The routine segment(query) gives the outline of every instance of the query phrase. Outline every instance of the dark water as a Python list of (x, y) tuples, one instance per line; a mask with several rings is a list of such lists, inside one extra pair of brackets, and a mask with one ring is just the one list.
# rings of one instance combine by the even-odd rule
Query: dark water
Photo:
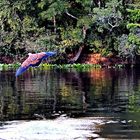
[[(35, 69), (31, 69), (16, 79), (14, 70), (4, 71), (0, 71), (0, 139), (28, 139), (25, 135), (29, 134), (31, 139), (77, 139), (127, 139), (140, 139), (140, 69), (86, 69), (88, 70), (83, 69), (79, 70), (73, 69), (61, 70), (63, 69), (48, 69), (39, 68)], [(18, 128), (22, 128), (20, 135), (14, 135), (17, 131)], [(12, 136), (6, 137), (7, 132)], [(26, 132), (28, 128), (28, 133)]]

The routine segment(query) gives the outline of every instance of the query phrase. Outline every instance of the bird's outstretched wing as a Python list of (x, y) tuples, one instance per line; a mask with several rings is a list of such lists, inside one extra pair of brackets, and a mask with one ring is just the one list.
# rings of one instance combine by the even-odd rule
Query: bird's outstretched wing
[(25, 71), (31, 66), (33, 67), (38, 66), (39, 66), (39, 65), (42, 61), (43, 60), (49, 57), (54, 55), (55, 54), (57, 53), (55, 52), (40, 52), (42, 53), (31, 54), (30, 52), (28, 58), (23, 62), (16, 72), (16, 76), (19, 76), (20, 75)]

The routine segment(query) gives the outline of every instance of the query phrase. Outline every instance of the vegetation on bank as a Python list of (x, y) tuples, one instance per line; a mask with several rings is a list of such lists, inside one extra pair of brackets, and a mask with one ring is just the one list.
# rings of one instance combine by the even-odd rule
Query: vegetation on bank
[(0, 3), (0, 63), (11, 63), (22, 61), (28, 52), (37, 52), (49, 50), (54, 50), (58, 52), (58, 54), (54, 61), (57, 63), (64, 63), (68, 61), (64, 61), (68, 59), (69, 54), (74, 54), (81, 46), (84, 47), (84, 53), (99, 53), (103, 56), (107, 56), (111, 54), (119, 57), (124, 60), (129, 60), (132, 64), (138, 59), (140, 52), (140, 0), (134, 0), (130, 1), (122, 0), (68, 0), (24, 0), (20, 1), (16, 0), (1, 0)]
[[(44, 63), (39, 66), (41, 67), (35, 67), (38, 69), (54, 69), (52, 70), (58, 69), (67, 70), (74, 69), (82, 71), (84, 70), (86, 71), (91, 69), (92, 68), (98, 69), (103, 68), (103, 66), (99, 64), (78, 64), (80, 63), (74, 64), (52, 64)], [(16, 63), (14, 64), (0, 64), (0, 71), (15, 70), (19, 68), (21, 64), (20, 63)], [(123, 68), (126, 66), (119, 64), (118, 65), (110, 66), (106, 67), (109, 68)]]

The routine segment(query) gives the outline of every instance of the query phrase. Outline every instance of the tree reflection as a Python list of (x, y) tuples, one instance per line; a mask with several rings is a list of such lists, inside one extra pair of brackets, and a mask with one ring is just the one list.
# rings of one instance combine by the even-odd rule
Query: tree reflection
[(0, 73), (0, 78), (2, 79), (0, 82), (0, 114), (1, 120), (6, 119), (34, 119), (36, 118), (34, 114), (41, 114), (48, 118), (53, 116), (57, 113), (62, 114), (60, 113), (75, 114), (94, 115), (97, 113), (105, 113), (116, 112), (114, 113), (123, 112), (137, 112), (140, 110), (139, 107), (140, 95), (138, 94), (140, 89), (139, 85), (140, 79), (137, 71), (128, 70), (128, 71), (121, 69), (120, 70), (114, 69), (89, 69), (85, 71), (79, 71), (76, 69), (66, 69), (68, 70), (58, 69), (46, 70), (38, 68), (39, 69), (31, 69), (21, 76), (16, 79), (13, 76), (13, 72), (8, 71)]

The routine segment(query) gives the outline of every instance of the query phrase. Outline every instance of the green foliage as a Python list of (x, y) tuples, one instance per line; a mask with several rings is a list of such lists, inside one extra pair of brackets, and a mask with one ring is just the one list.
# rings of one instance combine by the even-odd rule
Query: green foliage
[(79, 19), (77, 22), (77, 26), (80, 27), (86, 26), (87, 28), (91, 28), (89, 27), (91, 26), (93, 22), (91, 17), (89, 16), (85, 16), (80, 18)]
[(104, 47), (103, 44), (104, 43), (100, 40), (94, 40), (93, 42), (89, 42), (95, 47), (91, 47), (90, 50), (91, 51), (95, 53), (99, 53), (103, 56), (107, 56), (110, 52), (108, 47)]
[(54, 1), (55, 0), (49, 1), (43, 0), (38, 3), (38, 8), (42, 9), (41, 10), (40, 14), (39, 12), (39, 16), (40, 16), (42, 20), (47, 20), (45, 19), (52, 20), (53, 17), (56, 16), (60, 15), (61, 17), (61, 14), (65, 12), (65, 11), (69, 5), (69, 3), (65, 1), (61, 2), (63, 1), (58, 0)]
[(32, 32), (33, 31), (37, 29), (36, 24), (34, 23), (36, 23), (34, 18), (30, 17), (31, 16), (26, 15), (23, 20), (22, 23), (23, 21), (23, 29), (24, 33)]
[(69, 39), (69, 40), (73, 40), (75, 42), (79, 42), (79, 43), (83, 41), (84, 37), (83, 39), (82, 32), (83, 31), (79, 28), (74, 28), (70, 27), (65, 30), (62, 30), (61, 35), (62, 40)]
[(128, 40), (131, 44), (134, 44), (140, 46), (140, 40), (139, 36), (138, 36), (134, 34), (130, 34)]
[[(35, 42), (35, 43), (39, 45), (38, 46), (40, 49), (40, 51), (47, 50), (49, 51), (54, 50), (57, 48), (57, 44), (55, 44), (56, 42), (55, 38), (56, 40), (56, 35), (49, 35), (45, 36), (42, 36), (38, 38)], [(39, 49), (37, 50), (39, 51)]]
[(139, 55), (140, 53), (140, 23), (139, 25), (140, 17), (140, 9), (136, 8), (134, 9), (128, 9), (127, 12), (128, 10), (128, 15), (129, 19), (127, 24), (127, 28), (129, 31), (128, 37), (128, 41), (131, 46), (134, 46), (135, 50), (135, 54)]
[(12, 69), (16, 69), (21, 65), (19, 63), (14, 63), (16, 64), (0, 64), (0, 71), (6, 71), (11, 69), (14, 70)]
[(134, 23), (139, 22), (140, 18), (140, 9), (133, 9), (135, 10), (131, 9), (128, 9), (128, 12), (130, 17), (129, 18), (131, 22), (136, 22)]
[(123, 57), (124, 58), (129, 58), (134, 57), (135, 52), (136, 48), (137, 47), (133, 44), (132, 46), (132, 44), (128, 42), (128, 36), (126, 35), (122, 35), (122, 36), (118, 38), (118, 45), (117, 49), (119, 56)]
[(129, 23), (128, 25), (127, 23), (127, 28), (131, 30), (132, 29), (136, 29), (134, 28), (140, 27), (140, 24), (136, 23)]
[(129, 58), (134, 59), (135, 55), (139, 55), (140, 53), (140, 40), (139, 36), (133, 33), (128, 34), (130, 35), (122, 35), (122, 36), (118, 38), (118, 45), (117, 50), (118, 48), (117, 52), (118, 50), (119, 55), (125, 58)]
[[(23, 55), (22, 49), (25, 49), (24, 55), (30, 51), (35, 52), (50, 50), (56, 50), (62, 54), (66, 53), (66, 48), (73, 50), (81, 45), (88, 46), (87, 49), (94, 52), (98, 52), (104, 55), (106, 55), (115, 50), (122, 54), (123, 50), (127, 47), (128, 52), (133, 52), (131, 48), (136, 48), (133, 50), (139, 50), (139, 29), (140, 11), (138, 5), (136, 9), (131, 5), (133, 4), (137, 5), (138, 1), (130, 2), (114, 0), (103, 1), (101, 0), (97, 1), (81, 0), (73, 0), (69, 1), (63, 0), (35, 0), (21, 0), (23, 1), (15, 0), (1, 0), (0, 3), (0, 54), (6, 55), (10, 54), (14, 56), (15, 55)], [(123, 40), (125, 41), (117, 39), (124, 34), (128, 37)], [(57, 57), (63, 57), (61, 55)], [(126, 52), (123, 53), (126, 54)]]

